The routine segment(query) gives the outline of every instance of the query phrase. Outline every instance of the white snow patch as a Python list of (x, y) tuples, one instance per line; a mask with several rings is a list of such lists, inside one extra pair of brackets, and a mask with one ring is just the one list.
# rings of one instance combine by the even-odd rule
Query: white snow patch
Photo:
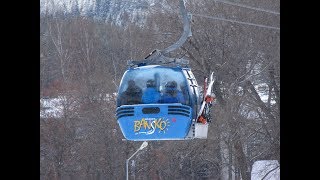
[[(263, 102), (267, 103), (269, 95), (268, 93), (269, 91), (269, 87), (267, 83), (261, 83), (253, 86), (255, 87), (255, 88), (258, 94)], [(277, 103), (274, 101), (276, 100), (271, 99), (270, 103), (273, 104)]]
[(40, 99), (40, 106), (43, 108), (40, 108), (40, 117), (43, 118), (58, 118), (62, 117), (63, 113), (63, 109), (62, 100), (63, 100), (61, 97), (57, 97), (59, 98)]
[[(64, 96), (58, 96), (60, 97), (52, 98), (41, 98), (40, 101), (40, 117), (43, 118), (59, 118), (63, 117), (63, 113), (65, 112), (65, 108), (68, 108), (68, 110), (74, 110), (79, 107), (79, 102), (74, 99), (68, 99)], [(115, 91), (114, 93), (110, 94), (100, 94), (100, 96), (96, 98), (98, 98), (104, 101), (108, 101), (108, 102), (116, 100), (117, 94)]]
[(251, 174), (251, 180), (261, 180), (263, 177), (264, 179), (265, 180), (280, 180), (280, 166), (277, 160), (260, 160), (262, 161), (257, 161), (253, 163)]

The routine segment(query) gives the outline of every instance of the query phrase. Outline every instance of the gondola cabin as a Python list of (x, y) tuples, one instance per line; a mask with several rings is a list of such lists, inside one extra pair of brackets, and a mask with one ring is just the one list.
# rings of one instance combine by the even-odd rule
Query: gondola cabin
[(127, 140), (139, 141), (152, 140), (182, 140), (194, 137), (194, 121), (197, 116), (197, 110), (199, 107), (199, 94), (198, 85), (193, 74), (189, 68), (183, 68), (179, 66), (175, 66), (171, 67), (159, 65), (148, 65), (130, 68), (125, 72), (121, 81), (118, 93), (116, 114), (119, 125), (124, 136)]

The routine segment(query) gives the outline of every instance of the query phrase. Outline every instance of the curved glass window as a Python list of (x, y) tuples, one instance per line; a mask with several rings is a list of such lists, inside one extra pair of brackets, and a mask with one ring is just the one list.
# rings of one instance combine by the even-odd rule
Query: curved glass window
[(117, 102), (117, 106), (125, 105), (138, 104), (145, 104), (168, 103), (179, 103), (189, 105), (189, 96), (186, 79), (180, 68), (173, 68), (157, 66), (145, 66), (127, 70), (122, 79), (118, 94)]

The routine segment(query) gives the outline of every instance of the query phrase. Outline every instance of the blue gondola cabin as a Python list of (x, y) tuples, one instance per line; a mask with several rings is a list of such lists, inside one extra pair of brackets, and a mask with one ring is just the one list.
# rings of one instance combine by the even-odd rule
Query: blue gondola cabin
[(131, 68), (125, 72), (121, 81), (118, 93), (116, 116), (122, 132), (124, 136), (127, 140), (141, 141), (150, 140), (182, 140), (190, 138), (194, 136), (193, 120), (197, 117), (197, 110), (199, 107), (199, 97), (198, 86), (194, 76), (189, 68), (183, 68), (179, 66), (172, 67), (157, 65), (150, 65)]

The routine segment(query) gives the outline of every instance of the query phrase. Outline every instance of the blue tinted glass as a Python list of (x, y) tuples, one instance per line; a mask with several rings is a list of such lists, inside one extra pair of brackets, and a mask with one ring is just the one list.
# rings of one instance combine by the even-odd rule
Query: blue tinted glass
[[(178, 103), (187, 104), (189, 101), (189, 97), (187, 88), (187, 83), (185, 78), (180, 68), (171, 68), (155, 66), (147, 66), (143, 67), (140, 67), (128, 70), (125, 74), (121, 82), (119, 89), (118, 102), (118, 106), (125, 104), (129, 104), (124, 101), (121, 102), (120, 99), (127, 99), (124, 95), (129, 86), (128, 84), (134, 81), (136, 88), (141, 90), (142, 94), (139, 94), (139, 90), (135, 90), (138, 100), (136, 104), (164, 103)], [(169, 98), (172, 94), (173, 98)]]

